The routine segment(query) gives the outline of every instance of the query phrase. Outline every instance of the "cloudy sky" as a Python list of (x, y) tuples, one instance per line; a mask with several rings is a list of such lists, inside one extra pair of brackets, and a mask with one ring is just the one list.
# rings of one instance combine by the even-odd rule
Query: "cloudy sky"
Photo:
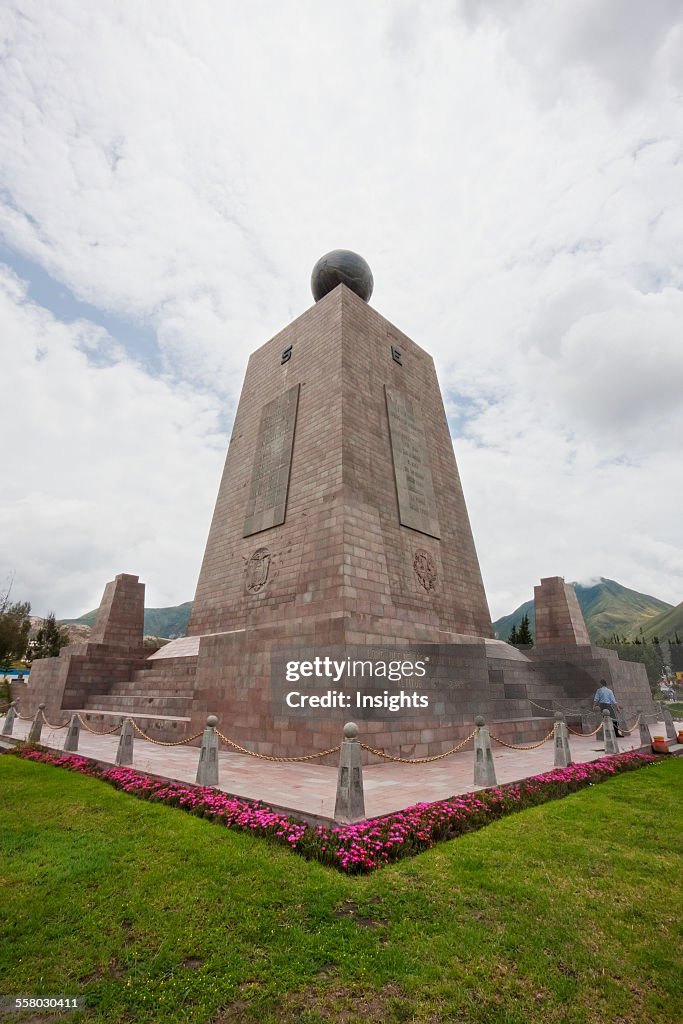
[(309, 276), (317, 257), (334, 247), (354, 248), (368, 260), (376, 276), (372, 305), (435, 356), (493, 618), (527, 600), (541, 575), (583, 580), (602, 575), (674, 603), (683, 600), (681, 439), (683, 432), (683, 9), (682, 0), (452, 0), (325, 3), (216, 0), (4, 0), (0, 12), (0, 348), (2, 419), (0, 507), (0, 582), (14, 573), (13, 597), (31, 600), (36, 614), (77, 615), (97, 605), (105, 582), (122, 570), (140, 575), (151, 607), (192, 599), (247, 356), (310, 305)]

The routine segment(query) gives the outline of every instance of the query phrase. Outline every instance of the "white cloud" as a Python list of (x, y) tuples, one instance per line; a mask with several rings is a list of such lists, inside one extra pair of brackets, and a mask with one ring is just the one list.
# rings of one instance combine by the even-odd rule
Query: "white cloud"
[(75, 615), (99, 603), (104, 583), (122, 570), (138, 574), (148, 585), (148, 599), (152, 604), (177, 603), (193, 592), (207, 526), (188, 530), (187, 523), (201, 523), (214, 496), (226, 446), (225, 436), (216, 433), (217, 404), (188, 390), (172, 390), (165, 381), (153, 379), (124, 357), (106, 366), (93, 366), (87, 353), (109, 342), (102, 331), (81, 322), (68, 326), (55, 321), (50, 314), (24, 299), (18, 280), (5, 272), (0, 275), (0, 358), (11, 388), (5, 396), (2, 463), (4, 486), (0, 510), (0, 566), (16, 572), (14, 590), (32, 601), (37, 614), (55, 608), (60, 616)]
[[(148, 4), (102, 0), (95, 13), (75, 0), (48, 5), (22, 0), (0, 10), (0, 239), (70, 288), (79, 299), (155, 334), (164, 377), (150, 378), (117, 338), (85, 321), (66, 326), (22, 298), (16, 281), (3, 277), (4, 359), (22, 391), (23, 463), (8, 449), (1, 454), (4, 479), (15, 479), (30, 464), (30, 499), (3, 512), (7, 549), (30, 591), (61, 613), (94, 605), (105, 580), (127, 567), (145, 579), (156, 604), (190, 598), (217, 486), (225, 441), (214, 432), (233, 411), (248, 354), (308, 306), (310, 268), (321, 253), (338, 246), (358, 249), (369, 261), (377, 281), (372, 304), (434, 354), (458, 434), (456, 445), (494, 616), (528, 596), (539, 575), (605, 575), (675, 602), (683, 596), (675, 507), (680, 507), (681, 346), (677, 340), (683, 282), (683, 168), (680, 111), (683, 23), (679, 4), (662, 0), (453, 3), (384, 2), (333, 7), (304, 0), (280, 7), (211, 2)], [(179, 501), (169, 508), (169, 480)]]

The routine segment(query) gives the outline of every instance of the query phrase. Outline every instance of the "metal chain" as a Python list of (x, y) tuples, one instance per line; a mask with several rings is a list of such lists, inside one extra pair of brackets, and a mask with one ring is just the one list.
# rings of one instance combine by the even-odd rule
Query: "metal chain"
[(57, 726), (50, 722), (49, 721), (46, 716), (43, 709), (41, 712), (44, 723), (50, 728), (56, 731), (60, 731), (68, 727), (70, 720), (62, 725)]
[(508, 743), (495, 735), (496, 734), (489, 733), (490, 737), (498, 743), (508, 748), (518, 750), (530, 750), (538, 748), (545, 743), (554, 735), (555, 729), (553, 728), (542, 740), (537, 743), (529, 745), (516, 745)]
[(585, 737), (589, 738), (595, 736), (602, 728), (602, 721), (593, 732), (587, 733), (579, 732), (567, 726), (569, 732), (574, 735), (579, 736)]
[(94, 735), (112, 735), (120, 730), (122, 724), (117, 724), (114, 728), (104, 731), (97, 731), (92, 729), (84, 720), (80, 714), (76, 716), (84, 729)]
[(255, 752), (243, 747), (231, 740), (216, 729), (216, 733), (220, 739), (231, 747), (239, 752), (259, 759), (281, 763), (305, 762), (324, 757), (331, 754), (337, 753), (340, 749), (340, 745), (321, 752), (295, 757), (278, 757)]
[(194, 735), (178, 741), (160, 741), (149, 736), (142, 731), (138, 726), (135, 721), (131, 719), (134, 730), (144, 739), (156, 745), (168, 747), (173, 747), (188, 744), (202, 736), (202, 732), (197, 733)]
[(28, 721), (32, 721), (34, 716), (30, 715), (28, 716), (23, 716), (18, 710), (17, 712), (17, 718), (21, 720)]
[(476, 729), (455, 747), (441, 754), (427, 757), (410, 759), (388, 754), (375, 748), (363, 743), (360, 744), (362, 749), (388, 761), (409, 764), (425, 764), (443, 759), (455, 753), (463, 748), (474, 736), (477, 730)]
[(630, 735), (640, 723), (642, 715), (639, 713), (634, 722), (633, 725), (628, 728), (624, 726), (622, 727), (622, 731), (624, 735)]
[(568, 708), (558, 704), (557, 708), (547, 708), (528, 698), (529, 703), (540, 709), (553, 714), (559, 710), (566, 714), (581, 714), (581, 708)]

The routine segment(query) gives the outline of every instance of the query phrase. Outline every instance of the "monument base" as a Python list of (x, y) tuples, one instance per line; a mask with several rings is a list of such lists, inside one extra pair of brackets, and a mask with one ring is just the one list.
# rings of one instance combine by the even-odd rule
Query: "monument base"
[[(173, 742), (202, 731), (208, 714), (218, 715), (220, 731), (237, 744), (256, 753), (279, 757), (301, 756), (338, 746), (345, 721), (358, 722), (361, 743), (407, 759), (442, 755), (469, 735), (477, 715), (483, 715), (493, 734), (515, 746), (537, 742), (551, 730), (556, 710), (562, 711), (576, 728), (593, 726), (592, 700), (602, 679), (615, 691), (627, 722), (653, 707), (644, 666), (619, 660), (617, 652), (586, 643), (545, 643), (521, 650), (498, 640), (446, 632), (433, 626), (366, 615), (322, 615), (176, 639), (147, 657), (142, 645), (142, 612), (137, 577), (119, 576), (106, 590), (98, 640), (68, 646), (59, 657), (35, 662), (20, 706), (25, 716), (45, 702), (47, 719), (59, 724), (75, 709), (98, 731), (105, 731), (123, 717), (133, 717), (144, 732), (158, 740)], [(346, 659), (391, 658), (423, 658), (438, 683), (436, 696), (425, 713), (417, 709), (405, 713), (338, 707), (307, 712), (290, 711), (285, 702), (284, 665), (328, 654)], [(131, 591), (135, 597), (139, 628), (112, 642), (122, 631), (114, 628), (130, 605)], [(386, 693), (413, 687), (403, 681), (386, 684)], [(364, 750), (364, 761), (371, 764), (378, 758)], [(334, 755), (318, 763), (335, 763)]]

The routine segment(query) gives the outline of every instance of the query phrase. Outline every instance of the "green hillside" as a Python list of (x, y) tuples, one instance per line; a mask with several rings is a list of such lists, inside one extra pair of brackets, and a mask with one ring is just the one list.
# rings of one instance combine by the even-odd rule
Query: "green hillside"
[[(662, 640), (675, 633), (675, 625), (667, 632), (667, 620), (677, 611), (668, 603), (627, 588), (612, 580), (601, 578), (598, 583), (588, 586), (574, 584), (580, 607), (584, 616), (591, 640), (595, 642), (607, 639), (615, 633), (633, 639), (640, 634), (641, 626), (644, 634), (655, 621), (663, 623), (655, 634)], [(519, 606), (514, 612), (497, 620), (493, 623), (496, 637), (506, 640), (513, 626), (519, 624), (524, 614), (528, 614), (532, 635), (535, 631), (534, 604), (532, 599)], [(683, 604), (679, 608), (679, 635), (683, 635)]]
[(658, 615), (648, 620), (647, 625), (643, 627), (643, 637), (647, 640), (652, 640), (653, 636), (661, 640), (674, 638), (676, 634), (683, 642), (683, 601), (673, 608)]
[[(144, 635), (163, 637), (171, 639), (185, 635), (193, 602), (189, 601), (178, 606), (163, 608), (145, 608), (144, 625)], [(78, 618), (59, 620), (64, 624), (82, 624), (90, 626), (94, 624), (97, 614), (97, 610), (93, 610)]]

